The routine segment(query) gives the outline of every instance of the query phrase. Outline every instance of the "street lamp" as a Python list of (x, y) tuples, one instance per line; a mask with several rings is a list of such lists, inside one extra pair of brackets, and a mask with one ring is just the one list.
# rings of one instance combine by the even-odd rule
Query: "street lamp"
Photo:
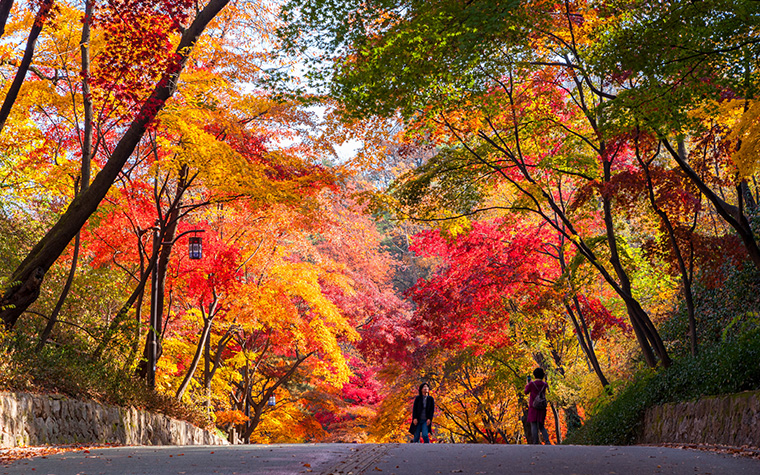
[(148, 336), (147, 375), (147, 384), (151, 389), (155, 388), (156, 367), (158, 358), (159, 332), (161, 325), (160, 310), (158, 307), (159, 293), (158, 278), (158, 269), (159, 247), (165, 245), (173, 245), (177, 239), (190, 233), (194, 233), (189, 239), (189, 258), (192, 260), (200, 260), (202, 257), (202, 239), (196, 235), (206, 231), (202, 229), (193, 229), (180, 234), (174, 238), (171, 242), (164, 242), (160, 239), (161, 229), (157, 220), (153, 231), (153, 238), (154, 260), (152, 273), (151, 290), (150, 332)]
[(192, 260), (200, 260), (202, 257), (202, 238), (194, 235), (194, 236), (189, 237), (189, 258)]

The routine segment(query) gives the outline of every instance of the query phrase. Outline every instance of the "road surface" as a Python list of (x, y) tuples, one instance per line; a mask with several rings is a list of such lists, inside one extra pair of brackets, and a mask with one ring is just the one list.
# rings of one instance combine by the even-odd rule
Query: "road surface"
[(617, 475), (637, 474), (708, 475), (760, 475), (760, 459), (738, 457), (711, 452), (673, 448), (636, 446), (620, 447), (499, 445), (403, 444), (296, 444), (282, 445), (156, 447), (124, 447), (81, 450), (22, 460), (0, 466), (0, 475), (34, 474), (40, 475), (211, 475), (338, 474), (342, 475), (373, 474), (497, 474)]

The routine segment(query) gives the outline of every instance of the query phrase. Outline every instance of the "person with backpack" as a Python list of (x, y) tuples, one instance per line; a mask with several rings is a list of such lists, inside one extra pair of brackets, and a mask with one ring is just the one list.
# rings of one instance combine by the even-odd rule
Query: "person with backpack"
[(545, 375), (544, 371), (541, 367), (534, 369), (533, 373), (535, 380), (531, 381), (531, 377), (528, 375), (528, 383), (525, 388), (524, 393), (529, 395), (528, 421), (531, 427), (531, 444), (539, 444), (539, 431), (540, 431), (546, 444), (551, 445), (548, 432), (545, 427), (545, 423), (547, 408), (546, 392), (548, 389), (548, 384), (544, 381)]

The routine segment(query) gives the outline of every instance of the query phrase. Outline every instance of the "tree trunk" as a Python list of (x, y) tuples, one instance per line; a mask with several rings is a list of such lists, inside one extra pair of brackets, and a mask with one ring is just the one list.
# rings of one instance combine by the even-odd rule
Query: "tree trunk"
[(673, 158), (686, 175), (698, 188), (702, 193), (713, 205), (716, 211), (737, 233), (744, 244), (750, 258), (757, 269), (760, 270), (760, 249), (754, 233), (741, 207), (731, 205), (726, 202), (714, 192), (693, 168), (688, 164), (685, 154), (683, 155), (676, 150), (662, 134), (659, 134), (663, 144)]
[[(161, 208), (161, 192), (155, 191), (156, 209), (158, 217), (157, 223), (162, 231), (158, 244), (159, 256), (155, 269), (155, 273), (151, 295), (151, 315), (153, 319), (151, 327), (155, 329), (155, 333), (148, 333), (146, 340), (146, 355), (153, 355), (148, 358), (156, 365), (161, 353), (161, 343), (165, 297), (166, 278), (177, 229), (182, 198), (187, 188), (188, 167), (184, 165), (181, 169), (175, 195), (170, 204), (165, 217)], [(157, 182), (154, 186), (158, 188)], [(151, 349), (154, 345), (156, 349)]]
[(527, 421), (528, 413), (528, 403), (529, 399), (525, 395), (523, 391), (518, 388), (517, 395), (518, 403), (518, 407), (521, 408), (521, 413), (520, 422), (522, 426), (525, 438), (526, 444), (532, 444), (532, 433), (531, 424)]
[(585, 319), (583, 315), (576, 295), (573, 295), (574, 306), (578, 312), (577, 318), (572, 307), (566, 303), (565, 306), (567, 312), (575, 329), (576, 335), (582, 350), (586, 356), (594, 372), (605, 389), (609, 386), (609, 382), (603, 372), (595, 352)]
[(211, 0), (182, 35), (175, 53), (176, 61), (168, 67), (163, 76), (115, 148), (103, 168), (97, 175), (88, 190), (75, 198), (66, 211), (52, 228), (38, 243), (8, 279), (9, 285), (0, 301), (0, 314), (6, 329), (12, 329), (20, 316), (39, 296), (40, 287), (48, 270), (61, 254), (71, 240), (81, 229), (87, 220), (96, 210), (144, 134), (147, 126), (155, 117), (175, 91), (178, 78), (194, 45), (209, 22), (228, 4), (230, 0)]
[(58, 300), (48, 319), (47, 323), (40, 335), (36, 348), (35, 348), (37, 352), (41, 351), (51, 334), (54, 327), (58, 320), (58, 316), (73, 283), (76, 270), (80, 246), (80, 234), (78, 233), (75, 238), (72, 260), (68, 275)]
[[(181, 169), (176, 190), (165, 216), (161, 208), (161, 192), (159, 192), (157, 183), (154, 185), (157, 217), (156, 226), (159, 230), (159, 234), (154, 240), (154, 255), (159, 256), (151, 262), (151, 267), (154, 271), (151, 288), (150, 311), (150, 330), (146, 335), (143, 354), (143, 358), (138, 364), (136, 371), (137, 377), (150, 379), (154, 376), (149, 371), (149, 364), (154, 367), (161, 354), (161, 331), (163, 319), (165, 284), (169, 260), (176, 236), (182, 198), (189, 185), (188, 178), (189, 168), (185, 165)], [(141, 322), (138, 318), (138, 327)]]
[(670, 243), (677, 261), (682, 283), (687, 310), (688, 314), (690, 347), (692, 356), (697, 356), (698, 352), (698, 346), (696, 329), (695, 308), (692, 290), (690, 273), (687, 268), (686, 263), (677, 240), (675, 229), (668, 215), (661, 209), (657, 203), (654, 191), (654, 186), (649, 169), (649, 165), (641, 158), (637, 140), (636, 153), (637, 159), (645, 175), (649, 200), (651, 206), (662, 222), (666, 229)]
[(210, 336), (205, 348), (206, 349), (204, 375), (204, 388), (209, 389), (212, 380), (217, 370), (221, 365), (221, 357), (228, 344), (234, 337), (234, 327), (229, 327), (217, 344), (216, 352), (213, 358), (211, 357), (210, 346)]
[(93, 130), (93, 119), (94, 115), (92, 99), (90, 89), (90, 73), (91, 69), (90, 52), (91, 25), (93, 13), (93, 0), (86, 0), (82, 32), (80, 43), (81, 61), (82, 90), (84, 114), (83, 135), (81, 147), (82, 152), (81, 175), (81, 192), (85, 191), (89, 188), (91, 172), (91, 162), (94, 152), (92, 144)]
[[(623, 297), (630, 316), (633, 328), (642, 350), (645, 360), (650, 367), (656, 366), (655, 354), (659, 359), (664, 367), (669, 367), (671, 363), (670, 358), (657, 330), (652, 323), (648, 315), (634, 298), (632, 293), (630, 279), (620, 260), (611, 208), (611, 198), (606, 193), (602, 193), (602, 201), (608, 246), (610, 250), (610, 262), (618, 277), (619, 284), (624, 293), (621, 297)], [(605, 159), (603, 165), (605, 183), (610, 183), (612, 159)], [(605, 157), (605, 145), (602, 143), (601, 156)]]
[[(0, 131), (1, 133), (10, 114), (10, 112), (16, 100), (27, 73), (31, 65), (37, 40), (47, 20), (55, 0), (44, 0), (41, 4), (29, 33), (23, 58), (12, 83), (0, 108)], [(12, 6), (12, 2), (8, 2), (8, 10)], [(5, 2), (0, 8), (6, 8)], [(5, 24), (3, 22), (3, 31)], [(5, 16), (7, 20), (7, 12)]]
[(0, 0), (0, 38), (4, 35), (5, 30), (5, 26), (11, 10), (15, 0)]
[[(80, 44), (84, 116), (83, 137), (81, 145), (82, 154), (80, 187), (76, 194), (84, 193), (89, 186), (91, 170), (93, 123), (93, 108), (89, 85), (90, 61), (89, 55), (90, 25), (92, 17), (92, 0), (87, 0), (85, 6), (85, 13)], [(51, 314), (47, 324), (40, 336), (36, 351), (41, 350), (52, 332), (53, 328), (58, 320), (58, 316), (72, 285), (75, 275), (80, 247), (80, 233), (76, 233), (71, 266), (68, 277), (55, 308)]]
[(184, 378), (177, 391), (176, 398), (181, 401), (182, 397), (190, 382), (197, 368), (203, 354), (204, 347), (208, 347), (209, 337), (213, 323), (214, 318), (216, 314), (218, 301), (216, 294), (214, 294), (214, 298), (209, 307), (207, 316), (204, 316), (204, 326), (199, 335), (199, 339), (193, 359)]
[(93, 359), (99, 359), (103, 352), (107, 347), (112, 337), (125, 320), (129, 311), (137, 301), (142, 299), (147, 281), (152, 274), (154, 268), (158, 257), (158, 250), (154, 248), (147, 267), (142, 273), (137, 286), (114, 318), (112, 319), (101, 340), (93, 353)]
[[(592, 340), (574, 288), (568, 277), (568, 289), (572, 297), (573, 304), (578, 313), (577, 319), (574, 310), (567, 302), (563, 303), (574, 327), (579, 344), (588, 361), (604, 388), (608, 387), (609, 383), (604, 374), (595, 352)], [(562, 273), (566, 273), (567, 269), (564, 251), (561, 244), (558, 248), (558, 259)]]
[(297, 357), (294, 363), (288, 371), (283, 375), (271, 386), (262, 390), (260, 400), (254, 401), (250, 392), (250, 386), (247, 390), (247, 397), (251, 406), (254, 410), (254, 414), (251, 419), (241, 437), (246, 443), (250, 443), (250, 438), (253, 433), (260, 422), (263, 411), (269, 399), (281, 385), (290, 380), (293, 375), (302, 363), (314, 353), (310, 353), (301, 357)]
[[(492, 427), (495, 434), (501, 436), (505, 444), (508, 443), (508, 439), (501, 426), (488, 408), (484, 409), (484, 413), (486, 417), (486, 422)], [(492, 443), (498, 443), (498, 438), (494, 435)]]
[[(553, 414), (555, 425), (555, 432), (557, 446), (562, 443), (562, 439), (560, 423), (559, 418), (559, 412), (553, 403), (548, 404), (551, 408)], [(546, 442), (548, 445), (550, 442), (548, 439)]]

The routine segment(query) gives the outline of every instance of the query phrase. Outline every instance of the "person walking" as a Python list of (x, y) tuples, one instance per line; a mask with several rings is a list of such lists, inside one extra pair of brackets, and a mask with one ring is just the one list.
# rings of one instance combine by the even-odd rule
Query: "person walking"
[(543, 368), (536, 368), (533, 372), (535, 380), (531, 381), (531, 377), (528, 375), (528, 382), (523, 393), (529, 394), (529, 401), (528, 416), (527, 420), (530, 424), (531, 430), (531, 444), (539, 444), (539, 430), (546, 444), (551, 445), (548, 432), (545, 427), (545, 421), (547, 412), (546, 391), (548, 391), (548, 384), (544, 381), (545, 375)]
[(421, 436), (425, 443), (430, 443), (429, 434), (432, 430), (432, 423), (435, 407), (434, 398), (429, 395), (430, 386), (426, 383), (422, 383), (418, 389), (418, 395), (414, 400), (412, 412), (412, 424), (409, 431), (414, 435), (413, 443), (418, 443)]

